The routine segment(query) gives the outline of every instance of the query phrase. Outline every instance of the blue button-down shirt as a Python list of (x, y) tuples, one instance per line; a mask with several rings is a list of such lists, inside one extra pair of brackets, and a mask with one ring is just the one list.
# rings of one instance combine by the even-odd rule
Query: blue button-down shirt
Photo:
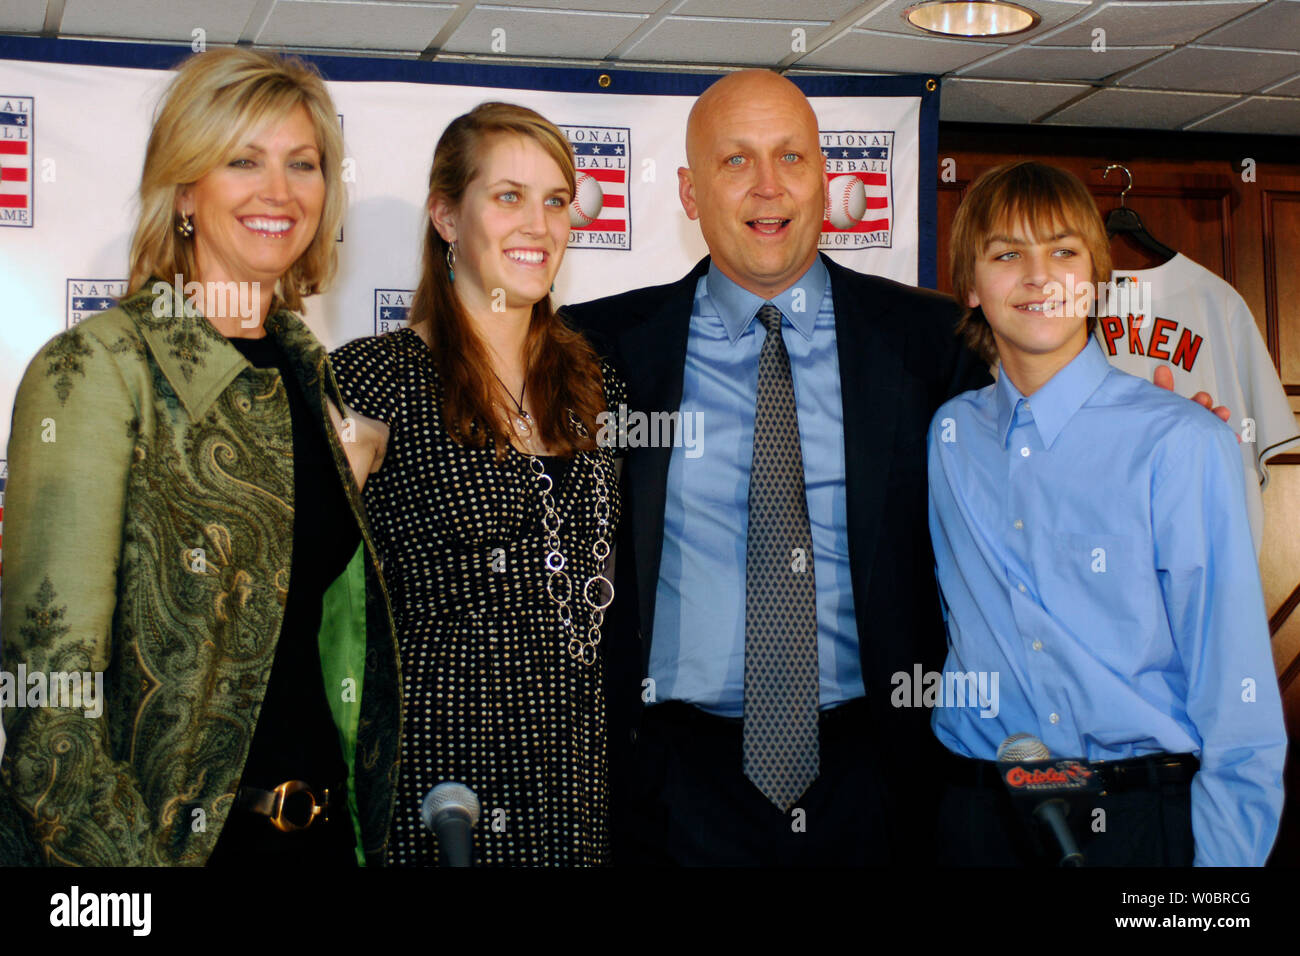
[(1110, 761), (1159, 752), (1196, 752), (1202, 763), (1191, 790), (1196, 865), (1262, 865), (1274, 840), (1281, 808), (1286, 739), (1234, 435), (1216, 419), (1190, 402), (1109, 366), (1097, 343), (1090, 338), (1082, 352), (1028, 399), (1002, 374), (996, 384), (951, 399), (936, 414), (929, 433), (930, 524), (949, 637), (945, 672), (998, 675), (994, 705), (945, 700), (932, 717), (936, 735), (953, 752), (990, 761), (1007, 735), (1027, 731), (1039, 737), (1055, 756)]
[[(680, 410), (696, 418), (698, 452), (674, 446), (668, 472), (664, 532), (650, 659), (650, 676), (655, 680), (655, 702), (679, 698), (714, 713), (737, 717), (743, 713), (747, 518), (759, 352), (767, 332), (753, 319), (765, 300), (741, 288), (713, 266), (697, 285), (687, 345)], [(818, 626), (821, 705), (826, 706), (864, 695), (848, 557), (843, 416), (831, 286), (820, 256), (795, 284), (771, 300), (783, 312), (782, 332), (791, 363), (812, 538)]]

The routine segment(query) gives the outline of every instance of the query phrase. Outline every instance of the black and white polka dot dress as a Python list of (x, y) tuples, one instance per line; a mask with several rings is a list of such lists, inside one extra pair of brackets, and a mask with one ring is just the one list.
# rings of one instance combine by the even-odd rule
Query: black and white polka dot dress
[[(442, 389), (428, 349), (415, 332), (405, 329), (351, 342), (330, 356), (345, 401), (359, 413), (388, 422), (390, 433), (383, 469), (366, 480), (364, 498), (393, 605), (400, 640), (405, 710), (400, 773), (389, 858), (392, 865), (436, 865), (436, 842), (419, 820), (422, 799), (433, 786), (447, 780), (464, 783), (477, 793), (483, 811), (474, 832), (477, 865), (600, 865), (608, 860), (605, 708), (602, 690), (602, 656), (589, 665), (571, 657), (558, 606), (547, 595), (545, 512), (529, 458), (511, 449), (499, 464), (491, 448), (464, 448), (449, 437), (441, 419)], [(579, 634), (587, 635), (590, 609), (582, 599), (582, 585), (604, 565), (592, 553), (598, 536), (596, 461), (606, 470), (611, 544), (620, 506), (610, 449), (575, 458), (553, 493), (565, 566), (573, 590), (568, 603)], [(603, 371), (609, 408), (625, 400), (623, 387), (607, 366)]]

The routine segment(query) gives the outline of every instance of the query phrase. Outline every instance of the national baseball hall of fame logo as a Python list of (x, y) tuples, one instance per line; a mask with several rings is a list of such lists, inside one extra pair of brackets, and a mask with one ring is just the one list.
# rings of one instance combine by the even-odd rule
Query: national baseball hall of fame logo
[(414, 297), (414, 290), (384, 289), (374, 289), (374, 333), (378, 335), (406, 327), (409, 310)]
[(33, 149), (32, 145), (34, 98), (29, 96), (12, 96), (0, 95), (0, 227), (31, 227), (33, 223)]
[(820, 137), (829, 183), (829, 198), (819, 245), (821, 249), (857, 249), (892, 246), (893, 194), (892, 161), (895, 131), (863, 131), (821, 130)]
[(71, 328), (90, 316), (113, 307), (119, 298), (126, 294), (127, 279), (68, 278), (66, 282), (67, 287), (65, 328)]
[(631, 249), (629, 172), (630, 152), (630, 128), (560, 125), (561, 129), (571, 144), (574, 152), (576, 173), (575, 194), (570, 205), (570, 234), (568, 248)]

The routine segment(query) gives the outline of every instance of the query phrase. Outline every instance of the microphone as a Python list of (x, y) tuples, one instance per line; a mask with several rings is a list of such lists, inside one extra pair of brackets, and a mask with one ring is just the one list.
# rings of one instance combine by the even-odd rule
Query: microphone
[(472, 830), (480, 815), (480, 805), (475, 793), (463, 784), (452, 782), (443, 782), (431, 789), (422, 802), (421, 818), (426, 828), (437, 836), (439, 849), (440, 865), (450, 867), (468, 867), (472, 866), (473, 848)]
[[(1065, 820), (1070, 805), (1058, 793), (1077, 793), (1091, 788), (1093, 773), (1078, 761), (1060, 761), (1053, 765), (1044, 765), (1051, 757), (1051, 752), (1041, 740), (1029, 733), (1017, 733), (1008, 737), (997, 749), (997, 761), (1002, 764), (1002, 779), (1016, 801), (1037, 801), (1031, 812), (1034, 818), (1047, 824), (1062, 855), (1058, 863), (1060, 867), (1078, 867), (1084, 865), (1084, 859)], [(1048, 794), (1047, 799), (1036, 800), (1041, 794)]]

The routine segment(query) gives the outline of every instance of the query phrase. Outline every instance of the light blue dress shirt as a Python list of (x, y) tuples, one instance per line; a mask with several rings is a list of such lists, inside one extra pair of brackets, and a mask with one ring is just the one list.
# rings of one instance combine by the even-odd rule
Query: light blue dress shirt
[[(697, 285), (687, 343), (680, 411), (695, 416), (699, 453), (674, 446), (668, 470), (663, 546), (657, 590), (649, 672), (655, 683), (655, 702), (682, 699), (717, 715), (743, 715), (747, 519), (759, 353), (766, 334), (754, 317), (765, 301), (735, 284), (713, 265)], [(771, 300), (783, 312), (782, 334), (791, 362), (812, 538), (818, 627), (821, 705), (825, 707), (864, 695), (848, 555), (843, 414), (831, 284), (820, 256), (795, 284)]]
[(935, 734), (953, 752), (990, 761), (1007, 735), (1028, 731), (1043, 740), (1054, 756), (1110, 761), (1160, 752), (1196, 752), (1202, 764), (1190, 787), (1196, 865), (1262, 865), (1274, 841), (1283, 800), (1282, 777), (1286, 738), (1234, 434), (1201, 407), (1111, 367), (1091, 337), (1081, 353), (1028, 399), (1002, 374), (994, 385), (959, 396), (939, 408), (929, 432), (930, 523), (950, 645), (944, 671), (998, 674), (997, 705), (940, 706), (932, 715)]

